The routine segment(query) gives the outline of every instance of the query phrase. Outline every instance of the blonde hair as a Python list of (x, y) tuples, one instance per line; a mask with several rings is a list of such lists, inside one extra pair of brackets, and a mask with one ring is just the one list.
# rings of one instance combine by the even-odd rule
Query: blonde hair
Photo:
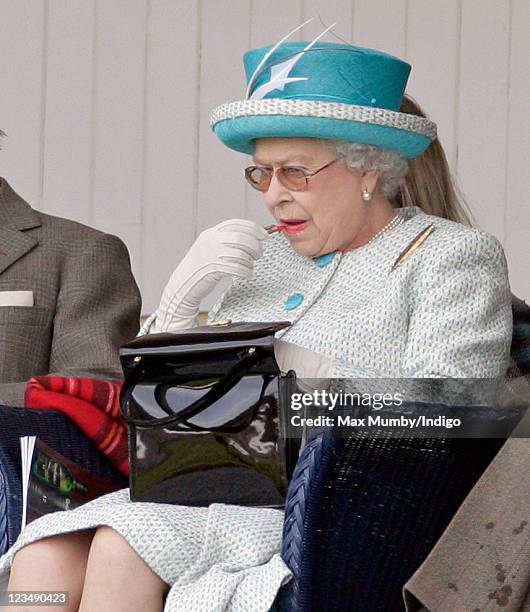
[[(401, 185), (400, 189), (393, 202), (396, 207), (418, 206), (428, 214), (441, 217), (468, 225), (472, 225), (472, 217), (454, 180), (443, 148), (439, 140), (435, 139), (421, 155), (409, 161), (409, 171)], [(405, 94), (399, 111), (419, 116), (427, 116), (415, 100)]]

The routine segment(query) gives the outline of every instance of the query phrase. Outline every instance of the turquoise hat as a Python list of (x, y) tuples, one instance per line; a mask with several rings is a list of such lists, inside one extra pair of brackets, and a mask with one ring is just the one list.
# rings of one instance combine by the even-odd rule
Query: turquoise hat
[(224, 144), (233, 149), (248, 154), (253, 153), (255, 139), (269, 137), (307, 137), (357, 142), (397, 151), (409, 159), (420, 155), (436, 136), (436, 125), (426, 118), (398, 112), (411, 68), (409, 64), (391, 55), (375, 50), (339, 43), (311, 42), (286, 42), (249, 51), (244, 55), (244, 65), (248, 84), (246, 99), (222, 104), (210, 113), (210, 123), (214, 132)]

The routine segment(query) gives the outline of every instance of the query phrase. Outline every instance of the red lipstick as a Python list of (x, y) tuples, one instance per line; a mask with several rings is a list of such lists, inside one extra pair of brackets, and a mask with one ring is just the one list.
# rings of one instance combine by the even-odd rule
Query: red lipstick
[(291, 234), (298, 233), (304, 230), (308, 226), (308, 221), (303, 219), (281, 219), (281, 221), (284, 225), (286, 232)]

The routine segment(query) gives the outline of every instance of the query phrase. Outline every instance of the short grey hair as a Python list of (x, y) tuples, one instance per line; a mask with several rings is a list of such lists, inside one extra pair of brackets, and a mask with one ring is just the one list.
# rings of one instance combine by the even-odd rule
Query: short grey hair
[(400, 186), (403, 182), (408, 171), (408, 162), (400, 153), (375, 146), (352, 142), (327, 140), (327, 142), (336, 153), (345, 160), (346, 165), (350, 168), (361, 171), (374, 170), (378, 173), (378, 183), (377, 188), (382, 195), (391, 200), (398, 192)]

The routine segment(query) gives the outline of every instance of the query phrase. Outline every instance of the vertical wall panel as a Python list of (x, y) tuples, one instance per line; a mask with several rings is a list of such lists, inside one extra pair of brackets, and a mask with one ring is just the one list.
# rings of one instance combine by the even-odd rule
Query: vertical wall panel
[[(303, 4), (304, 10), (303, 14), (304, 20), (314, 17), (314, 21), (304, 28), (304, 39), (310, 40), (326, 27), (337, 21), (337, 24), (332, 31), (336, 34), (351, 43), (353, 34), (353, 2), (350, 0), (304, 0)], [(339, 40), (330, 35), (324, 40)]]
[(454, 136), (456, 88), (458, 76), (459, 12), (459, 0), (446, 0), (442, 2), (431, 2), (427, 3), (423, 0), (409, 0), (406, 49), (407, 49), (406, 59), (412, 64), (412, 70), (407, 89), (437, 124), (439, 137), (453, 166), (456, 154), (456, 142)]
[(503, 224), (505, 200), (505, 173), (506, 151), (509, 14), (509, 2), (496, 0), (466, 0), (462, 7), (461, 59), (458, 114), (458, 148), (457, 169), (462, 181), (464, 190), (477, 223), (484, 230), (494, 234), (503, 242)]
[(49, 5), (45, 116), (45, 141), (43, 165), (43, 210), (48, 213), (68, 216), (76, 220), (87, 223), (91, 216), (91, 182), (92, 130), (94, 27), (94, 1), (80, 0), (54, 0)]
[(385, 0), (357, 0), (354, 4), (353, 27), (353, 44), (381, 50), (402, 57), (406, 55), (406, 26), (407, 0), (393, 0), (389, 2)]
[[(302, 23), (304, 19), (302, 13), (302, 4), (301, 0), (290, 0), (288, 3), (283, 0), (275, 0), (263, 1), (257, 0), (250, 3), (251, 8), (250, 29), (250, 47), (254, 48), (266, 45), (272, 44), (283, 37), (290, 31)], [(297, 33), (290, 40), (294, 41), (301, 40), (301, 34)]]
[[(203, 2), (201, 42), (200, 99), (199, 157), (197, 231), (201, 231), (227, 219), (244, 217), (246, 208), (246, 191), (243, 170), (248, 163), (248, 157), (225, 147), (213, 134), (208, 121), (209, 112), (216, 106), (230, 100), (242, 99), (245, 94), (245, 81), (241, 58), (243, 53), (250, 47), (250, 3), (246, 0), (220, 0), (214, 3)], [(222, 290), (222, 285), (204, 301), (201, 307), (207, 310)]]
[(125, 240), (132, 254), (134, 271), (141, 276), (140, 264), (141, 260), (140, 243), (143, 191), (143, 148), (146, 0), (114, 0), (110, 2), (97, 0), (96, 42), (95, 59), (96, 63), (95, 104), (95, 150), (94, 159), (93, 222), (97, 227), (115, 232)]
[(514, 0), (511, 21), (511, 43), (509, 85), (509, 110), (506, 187), (505, 232), (505, 247), (508, 259), (512, 292), (530, 302), (530, 182), (528, 164), (530, 157), (530, 122), (529, 118), (530, 100), (530, 3), (526, 0)]
[(198, 211), (198, 231), (202, 230), (228, 218), (243, 216), (245, 211), (245, 186), (242, 170), (249, 160), (244, 155), (229, 150), (220, 143), (211, 130), (208, 121), (209, 112), (216, 106), (230, 100), (242, 99), (245, 94), (245, 81), (241, 58), (243, 54), (249, 47), (250, 4), (245, 0), (221, 0), (214, 3), (205, 3), (206, 7), (202, 15), (200, 114), (200, 149)]
[(43, 118), (43, 75), (45, 68), (43, 57), (43, 51), (46, 22), (46, 3), (42, 0), (1, 0), (0, 5), (0, 80), (2, 90), (0, 97), (0, 128), (9, 135), (3, 143), (3, 149), (0, 153), (0, 163), (1, 173), (21, 195), (37, 208), (41, 205), (42, 122)]
[(293, 39), (315, 36), (321, 28), (319, 17), (327, 23), (338, 20), (337, 33), (356, 44), (379, 48), (407, 59), (414, 66), (408, 88), (438, 123), (443, 144), (461, 179), (463, 189), (480, 226), (504, 240), (514, 292), (529, 299), (528, 242), (530, 187), (526, 165), (530, 152), (529, 138), (530, 6), (526, 0), (448, 0), (442, 3), (419, 0), (219, 0), (0, 0), (0, 123), (9, 136), (0, 155), (0, 172), (37, 208), (86, 222), (121, 236), (129, 246), (144, 299), (144, 313), (155, 307), (167, 276), (188, 249), (197, 232), (227, 218), (243, 216), (265, 224), (269, 219), (259, 194), (246, 187), (241, 174), (249, 159), (220, 145), (208, 126), (208, 112), (217, 104), (244, 96), (245, 87), (241, 58), (246, 49), (272, 42), (309, 17), (317, 18)]
[(197, 0), (183, 0), (176, 3), (172, 0), (152, 0), (149, 11), (146, 98), (146, 131), (144, 209), (142, 230), (143, 274), (141, 281), (143, 292), (143, 311), (148, 312), (157, 306), (161, 292), (170, 274), (193, 242), (196, 199), (197, 136), (199, 105), (198, 97), (199, 89), (198, 77), (199, 65), (198, 39), (199, 33)]

